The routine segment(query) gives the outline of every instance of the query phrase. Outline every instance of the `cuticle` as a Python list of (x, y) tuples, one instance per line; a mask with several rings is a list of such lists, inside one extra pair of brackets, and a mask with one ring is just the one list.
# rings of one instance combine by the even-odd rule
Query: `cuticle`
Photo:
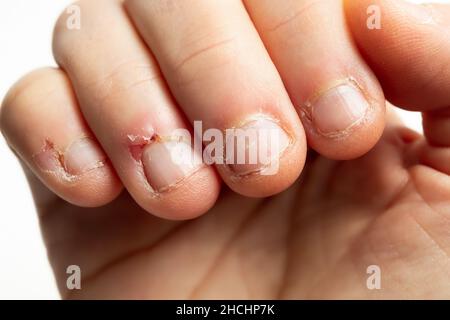
[[(371, 96), (368, 92), (352, 75), (347, 78), (333, 82), (333, 84), (323, 89), (321, 89), (314, 93), (310, 99), (300, 106), (300, 111), (304, 119), (310, 123), (310, 127), (318, 134), (326, 138), (337, 140), (345, 138), (350, 135), (350, 134), (354, 128), (359, 126), (367, 121), (368, 115), (373, 109), (376, 102)], [(368, 108), (363, 116), (343, 130), (325, 133), (320, 130), (311, 124), (313, 123), (312, 111), (314, 103), (317, 100), (323, 95), (333, 89), (346, 84), (350, 85), (357, 89), (361, 92), (368, 104)]]
[[(97, 163), (97, 165), (82, 172), (76, 175), (69, 172), (65, 164), (65, 157), (63, 152), (58, 148), (55, 145), (49, 138), (46, 138), (42, 147), (40, 151), (32, 155), (32, 158), (41, 171), (46, 173), (51, 174), (68, 182), (74, 182), (80, 179), (84, 175), (93, 170), (103, 167), (106, 163), (106, 159), (100, 160)], [(46, 152), (52, 152), (52, 157), (55, 161), (57, 170), (50, 170), (42, 168), (35, 160), (37, 156)], [(76, 138), (65, 150), (67, 151), (72, 144), (76, 141), (79, 141)], [(83, 136), (79, 139), (84, 139), (89, 138), (88, 136)]]
[[(180, 136), (176, 138), (172, 136), (164, 136), (154, 133), (150, 136), (136, 135), (127, 134), (128, 144), (128, 148), (130, 151), (131, 158), (135, 161), (139, 168), (139, 173), (142, 177), (143, 183), (145, 187), (154, 198), (160, 198), (163, 194), (171, 191), (179, 187), (185, 180), (189, 178), (197, 172), (206, 166), (203, 164), (196, 167), (189, 173), (185, 176), (174, 183), (170, 185), (166, 186), (162, 188), (156, 189), (151, 185), (150, 180), (145, 171), (144, 164), (142, 160), (142, 156), (143, 150), (148, 146), (154, 143), (160, 143), (177, 141), (180, 142)], [(141, 147), (141, 152), (137, 160), (133, 155), (130, 147)], [(134, 143), (138, 140), (142, 140), (142, 143)]]

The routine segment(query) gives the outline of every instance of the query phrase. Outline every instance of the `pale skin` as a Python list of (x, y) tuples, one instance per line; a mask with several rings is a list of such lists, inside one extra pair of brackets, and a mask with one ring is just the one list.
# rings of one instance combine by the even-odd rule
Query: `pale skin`
[[(2, 133), (23, 164), (33, 192), (48, 253), (63, 298), (128, 298), (161, 299), (208, 298), (261, 299), (284, 298), (450, 298), (450, 67), (450, 5), (416, 6), (399, 0), (245, 1), (224, 0), (210, 1), (110, 1), (81, 1), (82, 22), (80, 30), (67, 30), (66, 13), (58, 20), (53, 45), (55, 58), (61, 68), (37, 70), (21, 79), (4, 99), (0, 116)], [(280, 155), (280, 168), (276, 175), (262, 175), (259, 169), (243, 176), (225, 165), (203, 166), (192, 170), (165, 172), (170, 165), (151, 162), (161, 160), (164, 154), (151, 148), (166, 144), (165, 136), (175, 128), (189, 128), (194, 120), (201, 120), (206, 127), (222, 130), (243, 124), (257, 113), (279, 126), (290, 142)], [(396, 117), (386, 100), (403, 108), (424, 113), (424, 136), (407, 129)], [(66, 290), (66, 268), (75, 263), (82, 269), (82, 290)], [(381, 290), (369, 290), (366, 285), (368, 266), (378, 265), (382, 274)], [(381, 30), (367, 28), (367, 7), (375, 4), (382, 10)], [(342, 104), (349, 90), (352, 103), (362, 105), (345, 111)], [(78, 159), (83, 155), (96, 162)]]

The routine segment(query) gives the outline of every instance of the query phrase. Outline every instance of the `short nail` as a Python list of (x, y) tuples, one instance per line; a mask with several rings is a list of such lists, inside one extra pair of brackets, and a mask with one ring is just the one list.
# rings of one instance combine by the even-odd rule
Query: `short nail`
[[(248, 122), (237, 130), (232, 129), (227, 137), (226, 146), (226, 161), (232, 171), (238, 175), (245, 175), (260, 172), (274, 163), (278, 163), (279, 158), (284, 150), (289, 146), (290, 139), (286, 132), (273, 120), (266, 118), (260, 118)], [(234, 153), (228, 153), (230, 148), (234, 149)]]
[(312, 123), (319, 132), (325, 135), (338, 134), (343, 132), (364, 118), (370, 106), (360, 89), (347, 84), (335, 87), (325, 92), (310, 104), (310, 115)]
[(75, 175), (79, 175), (91, 170), (95, 169), (104, 165), (104, 163), (106, 156), (97, 144), (89, 138), (83, 138), (73, 142), (66, 150), (63, 157), (64, 161), (64, 167), (69, 174)]
[(176, 184), (196, 171), (196, 170), (201, 164), (201, 155), (197, 155), (188, 143), (176, 141), (168, 141), (166, 142), (153, 142), (145, 147), (142, 154), (142, 161), (147, 179), (152, 188), (156, 191), (161, 191)]

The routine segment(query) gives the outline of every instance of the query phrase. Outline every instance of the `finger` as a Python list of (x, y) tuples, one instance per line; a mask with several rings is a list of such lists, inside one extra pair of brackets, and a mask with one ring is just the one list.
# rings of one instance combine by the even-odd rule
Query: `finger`
[[(220, 155), (216, 156), (215, 162), (222, 177), (233, 190), (248, 196), (266, 196), (282, 191), (295, 181), (303, 167), (306, 151), (305, 146), (304, 131), (276, 70), (271, 61), (241, 2), (237, 0), (202, 1), (158, 1), (132, 0), (125, 2), (126, 8), (146, 42), (154, 53), (173, 93), (183, 110), (191, 121), (202, 120), (203, 130), (214, 129), (226, 144), (225, 148), (226, 156), (218, 148)], [(256, 139), (248, 138), (245, 143), (231, 147), (223, 136), (224, 131), (239, 134), (239, 129), (250, 135), (255, 134)], [(259, 134), (265, 131), (269, 131), (274, 134), (277, 146), (270, 144), (268, 150), (264, 150)], [(227, 152), (230, 150), (245, 153), (247, 161), (241, 161)], [(264, 162), (259, 156), (254, 162), (250, 160), (250, 154), (266, 153), (270, 155)]]
[(442, 24), (450, 15), (447, 10), (440, 10), (446, 6), (430, 6), (416, 5), (400, 0), (380, 0), (374, 1), (364, 0), (362, 1), (346, 1), (346, 10), (350, 26), (358, 45), (380, 80), (387, 97), (396, 105), (413, 110), (425, 111), (448, 106), (450, 99), (450, 92), (447, 87), (450, 80), (450, 69), (448, 65), (450, 54), (450, 28)]
[(308, 138), (308, 144), (321, 154), (334, 159), (348, 159), (358, 157), (371, 149), (381, 136), (384, 126), (385, 103), (383, 94), (376, 78), (360, 56), (347, 30), (341, 1), (331, 0), (316, 1), (312, 0), (289, 0), (278, 2), (267, 0), (244, 0), (246, 6), (281, 76), (290, 96), (300, 115)]
[[(78, 2), (82, 15), (81, 30), (67, 30), (66, 25), (66, 16), (62, 15), (55, 29), (54, 42), (54, 54), (58, 62), (67, 72), (73, 84), (86, 120), (107, 153), (123, 183), (138, 204), (148, 211), (159, 216), (172, 219), (187, 219), (204, 213), (214, 204), (219, 192), (219, 182), (213, 168), (203, 165), (189, 143), (176, 134), (175, 130), (189, 130), (189, 126), (175, 105), (159, 73), (158, 67), (135, 31), (122, 7), (122, 1), (99, 0)], [(177, 155), (187, 161), (178, 161)]]
[[(388, 98), (395, 104), (405, 109), (416, 110), (424, 112), (424, 132), (430, 143), (439, 146), (450, 146), (450, 115), (447, 108), (450, 104), (450, 5), (415, 5), (404, 1), (394, 0), (381, 0), (373, 1), (365, 0), (363, 1), (346, 1), (346, 9), (349, 23), (361, 50), (367, 58), (380, 80)], [(367, 19), (372, 19), (379, 18), (379, 28), (371, 29), (367, 27)], [(371, 17), (366, 13), (371, 11)]]
[(36, 71), (28, 75), (18, 82), (9, 92), (3, 103), (0, 117), (1, 129), (8, 143), (14, 151), (29, 167), (49, 189), (65, 200), (76, 205), (90, 207), (96, 207), (109, 203), (120, 193), (122, 186), (102, 149), (82, 118), (76, 99), (66, 75), (60, 70), (48, 68)]

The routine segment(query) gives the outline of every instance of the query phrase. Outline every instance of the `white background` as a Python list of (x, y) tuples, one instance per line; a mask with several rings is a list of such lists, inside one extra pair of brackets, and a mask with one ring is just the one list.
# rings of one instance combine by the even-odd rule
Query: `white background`
[[(3, 138), (0, 138), (0, 299), (55, 299), (59, 298), (43, 244), (31, 196), (26, 181), (16, 160), (5, 144)], [(51, 53), (51, 36), (54, 22), (58, 16), (71, 1), (67, 0), (0, 0), (0, 101), (4, 96), (9, 87), (19, 78), (28, 71), (44, 66), (55, 65)], [(414, 114), (403, 112), (401, 114), (410, 127), (420, 130), (420, 118)], [(449, 0), (433, 1), (436, 2), (450, 2)]]

